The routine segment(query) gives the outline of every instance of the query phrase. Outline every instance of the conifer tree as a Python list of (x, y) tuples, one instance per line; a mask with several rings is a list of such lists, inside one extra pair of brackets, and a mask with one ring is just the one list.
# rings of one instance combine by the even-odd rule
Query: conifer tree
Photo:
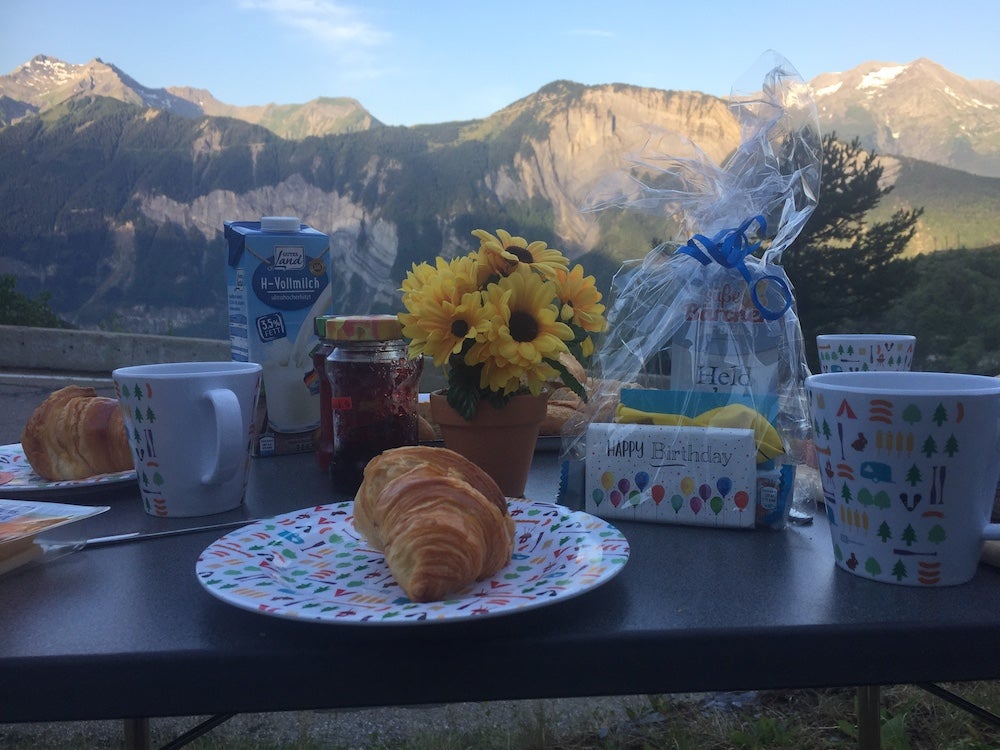
[(907, 280), (913, 273), (912, 262), (902, 259), (902, 253), (915, 233), (923, 208), (896, 211), (887, 221), (871, 222), (865, 218), (893, 188), (879, 185), (884, 169), (878, 163), (876, 153), (864, 151), (858, 138), (846, 143), (837, 140), (835, 132), (824, 136), (822, 172), (818, 204), (799, 236), (782, 254), (782, 263), (794, 287), (796, 304), (811, 369), (819, 371), (815, 342), (815, 334), (843, 330), (857, 326), (864, 328), (866, 321), (875, 319), (909, 287)]
[(891, 530), (886, 521), (882, 521), (877, 531), (877, 534), (883, 542), (885, 542), (892, 537)]

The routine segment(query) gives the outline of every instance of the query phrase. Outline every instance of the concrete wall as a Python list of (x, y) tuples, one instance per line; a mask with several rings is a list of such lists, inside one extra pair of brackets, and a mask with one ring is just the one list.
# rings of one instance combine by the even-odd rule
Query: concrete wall
[(189, 361), (225, 361), (230, 359), (229, 341), (166, 336), (22, 327), (0, 325), (0, 370), (15, 371), (46, 371), (109, 374), (116, 367), (138, 364)]

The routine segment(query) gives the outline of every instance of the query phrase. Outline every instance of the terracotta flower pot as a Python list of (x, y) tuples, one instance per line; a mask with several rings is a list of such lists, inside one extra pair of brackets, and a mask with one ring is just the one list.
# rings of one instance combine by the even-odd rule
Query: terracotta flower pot
[(540, 425), (546, 416), (547, 394), (515, 396), (503, 409), (497, 409), (487, 402), (481, 402), (473, 419), (466, 420), (448, 404), (444, 393), (432, 393), (430, 399), (432, 418), (440, 427), (445, 447), (459, 453), (478, 465), (493, 477), (507, 497), (522, 497), (534, 452)]

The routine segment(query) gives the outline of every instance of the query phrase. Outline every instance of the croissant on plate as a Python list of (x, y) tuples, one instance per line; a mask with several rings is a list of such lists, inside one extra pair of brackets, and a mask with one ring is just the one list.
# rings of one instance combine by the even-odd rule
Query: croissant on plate
[(507, 565), (512, 556), (515, 526), (507, 507), (506, 499), (494, 481), (480, 468), (455, 452), (444, 448), (421, 446), (409, 446), (386, 451), (369, 462), (354, 502), (354, 526), (374, 548), (384, 551), (389, 570), (408, 598), (416, 602), (437, 601), (476, 581), (488, 578)]
[(129, 470), (133, 465), (124, 424), (117, 400), (99, 396), (93, 387), (68, 386), (54, 392), (36, 408), (23, 429), (21, 443), (26, 458), (34, 471), (49, 481), (78, 480), (101, 474)]

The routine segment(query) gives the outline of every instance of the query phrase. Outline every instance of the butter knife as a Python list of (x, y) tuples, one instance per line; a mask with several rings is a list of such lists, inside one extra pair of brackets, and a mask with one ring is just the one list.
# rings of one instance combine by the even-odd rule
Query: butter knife
[(149, 540), (203, 532), (238, 528), (262, 520), (254, 518), (222, 523), (145, 533), (136, 532), (98, 537), (83, 540), (80, 549), (92, 548), (117, 544)]

